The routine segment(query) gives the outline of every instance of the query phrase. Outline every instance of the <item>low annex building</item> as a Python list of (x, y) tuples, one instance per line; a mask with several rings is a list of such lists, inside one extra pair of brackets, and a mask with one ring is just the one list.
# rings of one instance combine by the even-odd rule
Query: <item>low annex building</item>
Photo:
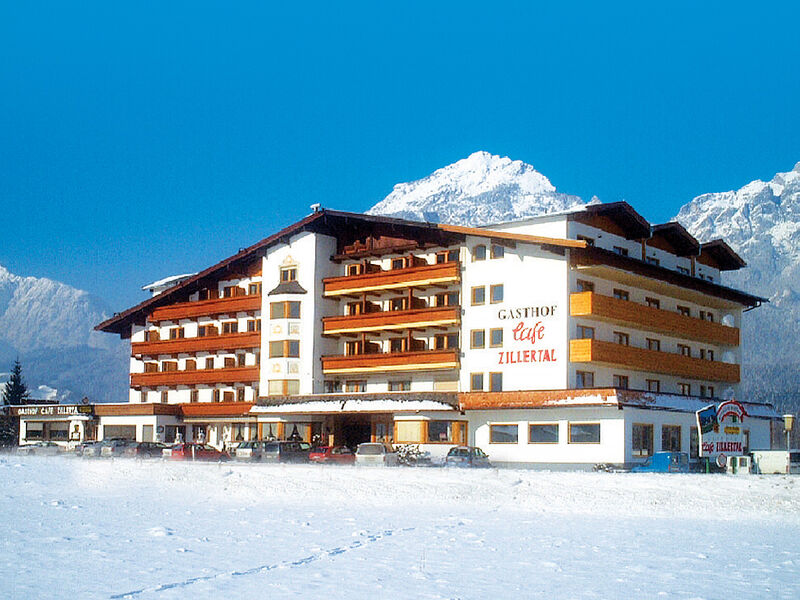
[(737, 398), (747, 410), (746, 437), (751, 448), (771, 448), (770, 421), (778, 417), (771, 406), (752, 403), (740, 397), (742, 312), (757, 307), (764, 299), (722, 285), (723, 273), (745, 267), (744, 261), (722, 240), (701, 244), (676, 222), (652, 226), (627, 203), (618, 202), (482, 228), (423, 223), (323, 209), (207, 269), (152, 288), (154, 296), (98, 325), (97, 329), (131, 339), (130, 399), (126, 405), (95, 405), (96, 435), (123, 434), (140, 439), (200, 438), (219, 446), (246, 439), (290, 437), (352, 445), (367, 440), (420, 444), (437, 455), (455, 444), (478, 445), (497, 462), (557, 465), (636, 462), (661, 449), (697, 452), (696, 409), (727, 399)]

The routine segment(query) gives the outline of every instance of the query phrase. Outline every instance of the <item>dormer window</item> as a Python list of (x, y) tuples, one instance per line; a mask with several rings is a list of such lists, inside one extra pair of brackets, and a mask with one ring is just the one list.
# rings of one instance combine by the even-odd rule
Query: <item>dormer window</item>
[(472, 254), (472, 261), (482, 261), (486, 259), (486, 250), (487, 250), (485, 245), (481, 244), (474, 247)]
[(491, 259), (499, 259), (504, 257), (504, 246), (497, 244), (492, 244), (491, 249)]
[(281, 283), (296, 281), (297, 279), (297, 267), (281, 267), (280, 272), (280, 279)]

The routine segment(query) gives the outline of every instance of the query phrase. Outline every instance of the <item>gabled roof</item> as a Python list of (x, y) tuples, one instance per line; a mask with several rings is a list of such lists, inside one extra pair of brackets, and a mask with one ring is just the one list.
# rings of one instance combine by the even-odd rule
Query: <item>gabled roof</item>
[(701, 260), (704, 255), (709, 256), (720, 270), (724, 271), (741, 269), (746, 266), (746, 262), (722, 239), (717, 239), (706, 243), (701, 244)]
[(676, 222), (670, 222), (652, 226), (652, 235), (648, 243), (662, 239), (674, 249), (676, 255), (684, 257), (699, 255), (700, 249), (700, 243), (680, 224)]
[(650, 223), (625, 201), (620, 201), (609, 203), (585, 205), (584, 210), (568, 213), (568, 220), (588, 223), (598, 218), (604, 218), (609, 220), (621, 230), (625, 238), (631, 240), (645, 239), (650, 237), (651, 229)]

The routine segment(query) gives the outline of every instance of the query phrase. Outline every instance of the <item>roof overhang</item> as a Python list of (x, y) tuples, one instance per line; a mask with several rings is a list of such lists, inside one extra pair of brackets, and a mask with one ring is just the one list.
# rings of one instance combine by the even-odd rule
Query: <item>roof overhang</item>
[(717, 239), (701, 244), (701, 248), (699, 261), (703, 263), (703, 257), (706, 256), (710, 257), (716, 267), (722, 271), (737, 270), (746, 267), (746, 263), (723, 239)]
[(631, 240), (649, 239), (651, 231), (650, 223), (625, 201), (618, 202), (585, 205), (584, 210), (568, 213), (567, 220), (591, 224), (596, 218), (604, 218), (609, 220), (621, 229), (625, 238)]
[(676, 222), (670, 222), (653, 226), (650, 242), (662, 239), (670, 246), (674, 249), (676, 255), (683, 257), (695, 256), (699, 254), (701, 245), (682, 225)]

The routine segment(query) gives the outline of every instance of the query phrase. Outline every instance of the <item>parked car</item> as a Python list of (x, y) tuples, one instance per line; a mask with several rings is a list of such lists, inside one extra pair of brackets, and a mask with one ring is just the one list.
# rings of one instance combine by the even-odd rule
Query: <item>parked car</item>
[(151, 458), (163, 456), (163, 449), (167, 448), (166, 444), (158, 442), (134, 442), (124, 448), (123, 455), (138, 458)]
[(23, 445), (17, 448), (17, 453), (25, 455), (55, 455), (62, 452), (62, 447), (52, 441), (39, 441)]
[(656, 452), (643, 463), (632, 468), (630, 472), (687, 473), (690, 471), (688, 454), (684, 452)]
[(254, 441), (246, 441), (239, 443), (235, 450), (232, 452), (232, 456), (238, 460), (253, 461), (259, 461), (263, 458), (264, 447), (270, 442), (253, 440)]
[(182, 442), (162, 449), (162, 457), (173, 460), (193, 460), (216, 461), (224, 461), (230, 458), (227, 454), (218, 450), (212, 446), (206, 444)]
[(340, 464), (347, 464), (352, 465), (355, 461), (355, 455), (348, 447), (344, 446), (330, 447), (332, 446), (322, 446), (313, 449), (309, 455), (309, 461), (317, 463)]
[(487, 455), (479, 447), (465, 446), (457, 446), (450, 449), (445, 459), (445, 466), (468, 467), (487, 468), (492, 466)]
[(363, 443), (358, 445), (355, 455), (355, 464), (360, 465), (372, 465), (395, 466), (399, 463), (397, 454), (390, 445), (382, 443), (371, 443)]
[(74, 451), (76, 456), (85, 457), (91, 457), (98, 456), (100, 452), (102, 442), (96, 441), (85, 441), (75, 446)]
[(131, 447), (136, 444), (136, 442), (128, 439), (113, 439), (102, 442), (101, 446), (100, 453), (101, 457), (109, 457), (122, 456)]
[(311, 451), (311, 446), (309, 443), (300, 441), (271, 441), (265, 443), (262, 450), (262, 462), (278, 462), (305, 463), (309, 462), (309, 455)]

